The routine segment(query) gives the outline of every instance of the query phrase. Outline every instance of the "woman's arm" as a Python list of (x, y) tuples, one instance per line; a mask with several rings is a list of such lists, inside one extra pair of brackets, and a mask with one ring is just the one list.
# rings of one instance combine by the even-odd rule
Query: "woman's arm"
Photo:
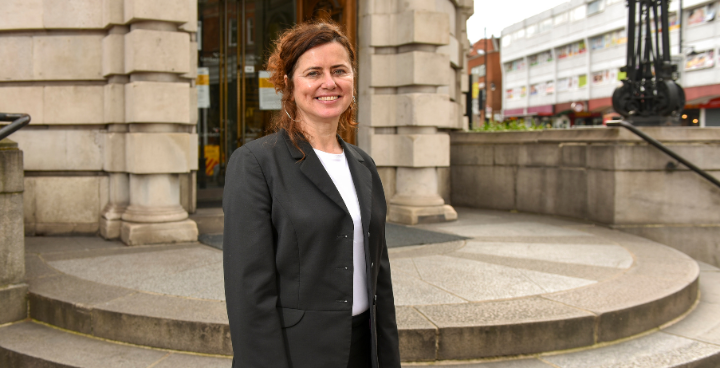
[(383, 238), (378, 274), (376, 294), (377, 296), (376, 306), (377, 310), (377, 348), (379, 364), (380, 368), (400, 368), (399, 344), (394, 301), (390, 269), (390, 265), (388, 255), (386, 242)]
[(288, 366), (279, 317), (276, 307), (278, 296), (276, 280), (274, 237), (271, 216), (272, 201), (266, 180), (257, 159), (247, 147), (242, 147), (234, 152), (228, 164), (225, 187), (223, 196), (224, 224), (223, 258), (226, 301), (232, 341), (235, 367), (253, 367), (283, 368)]

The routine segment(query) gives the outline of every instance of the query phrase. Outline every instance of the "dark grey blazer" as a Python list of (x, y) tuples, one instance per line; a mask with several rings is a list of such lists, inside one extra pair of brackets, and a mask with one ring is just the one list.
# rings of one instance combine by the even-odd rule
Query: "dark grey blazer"
[[(290, 141), (285, 130), (248, 143), (236, 150), (228, 163), (223, 203), (225, 217), (224, 236), (224, 276), (227, 307), (234, 353), (233, 368), (345, 368), (348, 362), (351, 333), (353, 286), (353, 222), (341, 196), (310, 145), (306, 142), (298, 142), (306, 156), (301, 162), (302, 154)], [(373, 368), (399, 368), (400, 364), (395, 311), (385, 234), (386, 204), (382, 185), (373, 160), (362, 150), (341, 140), (360, 203), (366, 258), (367, 292), (371, 307)]]

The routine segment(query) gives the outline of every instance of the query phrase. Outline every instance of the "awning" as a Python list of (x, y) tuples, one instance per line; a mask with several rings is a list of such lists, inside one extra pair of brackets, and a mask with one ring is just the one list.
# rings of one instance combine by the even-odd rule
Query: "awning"
[(524, 116), (525, 114), (525, 108), (516, 108), (514, 109), (506, 109), (503, 111), (503, 115), (506, 117), (517, 116)]
[(541, 106), (532, 106), (527, 108), (527, 114), (530, 115), (532, 114), (536, 114), (540, 116), (552, 116), (554, 113), (554, 105), (543, 105)]

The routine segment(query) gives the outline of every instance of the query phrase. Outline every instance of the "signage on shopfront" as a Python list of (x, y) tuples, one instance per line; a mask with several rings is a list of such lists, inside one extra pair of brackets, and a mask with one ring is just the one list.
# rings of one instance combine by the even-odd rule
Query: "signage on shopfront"
[(282, 104), (281, 102), (282, 96), (280, 93), (276, 93), (274, 86), (270, 81), (270, 72), (266, 71), (258, 71), (259, 83), (259, 104), (260, 110), (280, 110)]

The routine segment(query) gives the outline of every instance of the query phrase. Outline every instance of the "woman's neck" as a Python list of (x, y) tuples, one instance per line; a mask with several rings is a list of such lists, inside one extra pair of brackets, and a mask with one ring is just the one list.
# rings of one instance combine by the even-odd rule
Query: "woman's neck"
[(335, 124), (323, 123), (307, 123), (303, 122), (303, 128), (307, 136), (308, 141), (313, 148), (324, 152), (338, 154), (343, 152), (340, 144), (337, 138), (337, 121)]

